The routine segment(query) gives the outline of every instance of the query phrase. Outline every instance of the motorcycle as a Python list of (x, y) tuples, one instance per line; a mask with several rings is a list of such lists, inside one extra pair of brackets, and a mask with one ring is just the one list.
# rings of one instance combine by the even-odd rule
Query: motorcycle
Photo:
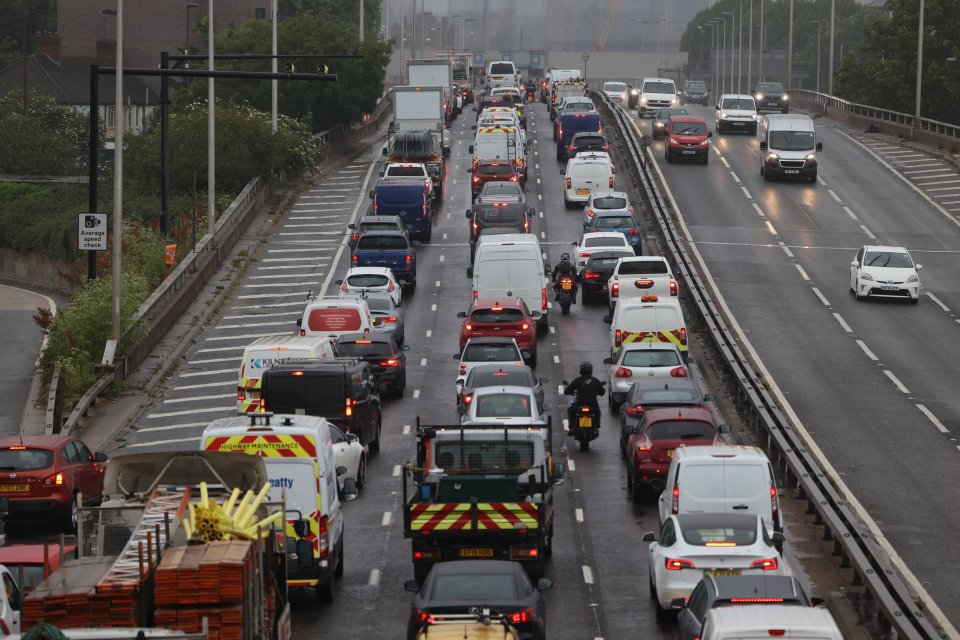
[[(590, 442), (598, 437), (601, 424), (601, 417), (599, 409), (589, 405), (579, 406), (574, 399), (568, 410), (568, 427), (570, 435), (579, 442), (579, 450), (588, 451)], [(569, 383), (562, 381), (565, 386)]]
[(569, 276), (562, 276), (559, 280), (559, 304), (561, 308), (561, 313), (565, 316), (569, 314), (570, 308), (574, 300), (575, 292), (575, 283), (573, 278)]

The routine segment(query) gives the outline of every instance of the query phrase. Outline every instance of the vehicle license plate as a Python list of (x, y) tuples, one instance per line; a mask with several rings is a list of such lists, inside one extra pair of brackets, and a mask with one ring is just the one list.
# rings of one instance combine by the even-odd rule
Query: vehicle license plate
[(562, 290), (567, 291), (573, 290), (572, 289), (572, 283), (568, 282), (564, 282), (561, 286)]
[(784, 170), (785, 174), (799, 174), (799, 170), (797, 169), (786, 169)]
[(578, 423), (579, 427), (584, 428), (588, 428), (592, 427), (592, 417), (580, 417)]
[(259, 390), (254, 390), (250, 392), (250, 396), (252, 400), (259, 400), (261, 396), (261, 391)]
[(743, 126), (746, 124), (743, 122), (734, 122), (730, 123), (733, 124), (735, 126)]
[(0, 492), (25, 492), (29, 491), (29, 485), (25, 483), (18, 484), (4, 484), (0, 485)]
[(890, 290), (894, 291), (899, 290), (899, 287), (895, 285), (881, 285), (881, 289), (884, 290)]
[(493, 557), (493, 548), (462, 548), (460, 551), (460, 557)]
[(703, 571), (705, 575), (718, 576), (737, 576), (741, 575), (741, 569), (711, 569)]
[(590, 190), (588, 189), (577, 189), (576, 192), (577, 195), (588, 195), (590, 194)]
[(773, 106), (774, 107), (779, 106), (779, 102), (775, 101), (772, 101), (768, 103), (769, 106)]
[(682, 150), (682, 152), (683, 154), (692, 155), (696, 153), (694, 150)]

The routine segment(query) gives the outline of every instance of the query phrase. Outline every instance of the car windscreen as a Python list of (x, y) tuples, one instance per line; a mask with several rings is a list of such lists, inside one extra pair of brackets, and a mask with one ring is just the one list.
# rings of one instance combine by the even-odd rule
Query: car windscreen
[(497, 226), (519, 226), (524, 217), (524, 213), (521, 207), (517, 206), (513, 207), (496, 207), (482, 208), (478, 209), (477, 217), (477, 221), (485, 226), (490, 226), (495, 224)]
[(575, 102), (569, 102), (564, 104), (561, 110), (564, 114), (575, 111), (578, 112), (590, 112), (595, 110), (595, 107), (592, 102), (582, 102), (579, 101)]
[(492, 196), (507, 195), (520, 197), (522, 195), (522, 191), (516, 183), (511, 183), (499, 181), (485, 184), (482, 190), (482, 196)]
[(689, 91), (696, 92), (706, 91), (706, 87), (704, 82), (700, 81), (691, 81), (686, 84), (685, 90)]
[(657, 274), (668, 274), (667, 264), (662, 260), (629, 260), (625, 260), (620, 266), (618, 273), (622, 275)]
[(681, 364), (678, 354), (675, 350), (651, 349), (645, 349), (641, 350), (632, 350), (624, 353), (621, 365), (627, 367), (675, 367)]
[(904, 253), (883, 251), (885, 252), (866, 252), (863, 259), (863, 266), (899, 268), (913, 268), (913, 263), (909, 256)]
[(643, 84), (642, 91), (644, 93), (648, 93), (671, 94), (675, 93), (675, 87), (672, 83), (666, 82), (647, 82)]
[(361, 222), (358, 227), (357, 232), (360, 233), (364, 233), (376, 230), (389, 230), (387, 231), (397, 230), (397, 225), (392, 222), (388, 223), (384, 222)]
[(311, 310), (308, 316), (306, 324), (311, 331), (318, 332), (334, 332), (339, 333), (360, 330), (362, 321), (360, 314), (356, 308), (321, 308)]
[(491, 75), (513, 74), (515, 72), (513, 63), (492, 63), (490, 71)]
[(7, 449), (0, 449), (0, 471), (8, 471), (12, 472), (21, 471), (35, 471), (49, 468), (53, 465), (54, 455), (52, 451), (44, 449), (30, 448), (9, 448)]
[(364, 235), (358, 241), (356, 251), (406, 251), (408, 248), (407, 240), (401, 236), (376, 236)]
[(618, 257), (612, 257), (590, 258), (587, 263), (587, 269), (588, 271), (592, 269), (612, 271), (620, 259), (619, 255)]
[(777, 93), (781, 94), (785, 92), (783, 85), (779, 83), (760, 83), (757, 87), (757, 92), (762, 93)]
[(589, 149), (602, 150), (606, 143), (605, 139), (600, 136), (581, 136), (572, 142), (577, 149)]
[(493, 308), (481, 309), (474, 310), (470, 317), (471, 321), (477, 323), (506, 323), (521, 322), (524, 317), (523, 313), (518, 309), (507, 309), (496, 307)]
[(561, 125), (564, 131), (600, 131), (600, 119), (598, 114), (587, 113), (585, 114), (566, 114), (561, 117)]
[(477, 396), (474, 400), (476, 417), (480, 418), (531, 417), (531, 404), (530, 399), (527, 395), (497, 393), (487, 395)]
[(682, 108), (667, 108), (665, 109), (660, 109), (657, 113), (655, 118), (665, 120), (672, 116), (676, 116), (689, 115), (686, 109)]
[(712, 425), (704, 422), (678, 420), (676, 421), (661, 421), (650, 426), (646, 431), (646, 435), (652, 440), (712, 440), (715, 436), (715, 431)]
[(608, 236), (606, 237), (589, 237), (585, 239), (583, 246), (586, 247), (592, 248), (604, 246), (624, 246), (626, 240), (621, 236), (616, 237)]
[(769, 148), (784, 151), (803, 151), (812, 150), (815, 145), (815, 137), (813, 131), (774, 131), (769, 134), (769, 140), (768, 144)]
[(476, 173), (487, 175), (495, 175), (499, 176), (510, 175), (514, 173), (514, 170), (512, 166), (508, 164), (480, 164), (477, 169)]
[(388, 167), (386, 175), (395, 177), (398, 176), (406, 176), (423, 177), (425, 174), (425, 168), (421, 166), (408, 166), (399, 165)]
[(701, 136), (706, 135), (706, 127), (704, 123), (676, 122), (672, 124), (671, 131), (674, 135), (678, 135)]
[(724, 98), (721, 104), (721, 109), (746, 110), (755, 110), (755, 104), (753, 100), (749, 98)]
[(511, 344), (469, 344), (465, 349), (462, 356), (462, 360), (466, 362), (514, 362), (520, 360), (519, 354), (516, 348)]
[(606, 196), (602, 197), (593, 198), (593, 208), (598, 209), (610, 210), (611, 209), (623, 209), (627, 208), (628, 204), (625, 198), (610, 196)]
[(733, 526), (728, 524), (724, 526), (684, 526), (681, 530), (684, 541), (689, 545), (702, 546), (718, 546), (722, 547), (733, 546), (748, 546), (754, 544), (757, 539), (757, 528), (753, 526)]
[(604, 91), (617, 92), (626, 92), (627, 88), (625, 83), (613, 82), (609, 82), (604, 84)]
[(357, 341), (349, 342), (338, 342), (335, 347), (337, 357), (362, 357), (366, 356), (389, 357), (393, 355), (393, 351), (390, 345), (385, 342), (379, 342), (371, 340), (366, 340), (362, 342)]
[(608, 229), (628, 229), (635, 226), (633, 219), (629, 216), (596, 216), (595, 228)]
[(358, 287), (362, 288), (371, 287), (382, 287), (387, 286), (390, 280), (387, 276), (378, 274), (357, 274), (348, 276), (346, 280), (348, 285), (351, 287)]

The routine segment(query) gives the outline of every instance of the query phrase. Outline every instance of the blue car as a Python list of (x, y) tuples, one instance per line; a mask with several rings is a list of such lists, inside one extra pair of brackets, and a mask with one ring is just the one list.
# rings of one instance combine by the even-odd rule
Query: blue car
[(584, 223), (584, 232), (622, 232), (636, 255), (642, 255), (644, 240), (642, 225), (634, 214), (620, 210), (609, 211), (597, 210), (594, 216)]

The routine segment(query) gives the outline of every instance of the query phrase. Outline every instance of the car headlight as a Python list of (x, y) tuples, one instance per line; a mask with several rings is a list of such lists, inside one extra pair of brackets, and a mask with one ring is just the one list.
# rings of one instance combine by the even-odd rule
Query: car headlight
[(631, 95), (635, 95), (633, 96), (639, 95), (639, 91), (635, 89), (630, 91)]
[(763, 94), (758, 93), (756, 97), (757, 100), (763, 100), (764, 98)]
[(668, 144), (673, 145), (679, 145), (679, 143), (676, 139), (671, 137), (668, 142)]
[(860, 277), (863, 280), (868, 281), (872, 281), (874, 280), (870, 274), (866, 272), (861, 272)]
[(788, 101), (789, 100), (789, 96), (786, 94), (785, 93), (782, 97), (783, 102), (784, 101)]
[(751, 114), (750, 118), (752, 119), (750, 120), (755, 120), (757, 119), (757, 115), (755, 114)]
[(724, 112), (720, 112), (720, 118), (722, 119), (726, 119), (728, 116), (729, 115)]
[(816, 155), (812, 153), (805, 156), (805, 160), (809, 162), (817, 161), (816, 160)]
[(908, 283), (912, 283), (920, 281), (919, 280), (918, 275), (914, 274), (910, 276), (909, 276), (907, 280)]
[(774, 153), (769, 153), (767, 156), (767, 161), (769, 162), (773, 161), (777, 161), (781, 158), (778, 154)]
[(675, 96), (674, 98), (671, 99), (671, 104), (677, 104), (678, 100)]
[(646, 103), (647, 101), (647, 99), (646, 98), (641, 96), (639, 100), (641, 101), (639, 102)]
[(660, 122), (656, 122), (655, 125), (655, 127), (659, 128), (663, 128), (664, 124), (665, 123)]

